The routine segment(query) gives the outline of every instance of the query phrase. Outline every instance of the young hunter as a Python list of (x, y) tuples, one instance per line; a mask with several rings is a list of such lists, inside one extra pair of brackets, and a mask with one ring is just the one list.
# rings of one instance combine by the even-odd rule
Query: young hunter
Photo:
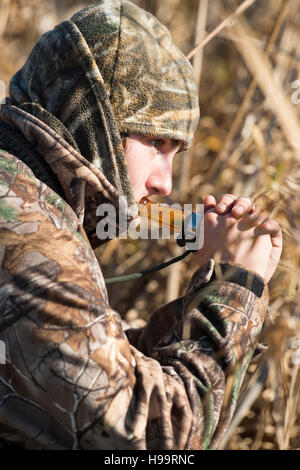
[[(104, 0), (77, 13), (42, 36), (31, 52), (25, 64), (12, 78), (7, 99), (0, 112), (0, 249), (1, 271), (0, 338), (5, 347), (5, 364), (0, 365), (0, 436), (2, 445), (31, 449), (217, 449), (231, 421), (240, 387), (262, 327), (268, 303), (267, 285), (278, 264), (281, 248), (281, 231), (275, 220), (259, 218), (250, 199), (224, 195), (217, 204), (213, 196), (206, 197), (204, 218), (205, 236), (204, 247), (194, 255), (199, 263), (184, 296), (164, 306), (152, 315), (146, 328), (124, 332), (119, 314), (110, 307), (102, 272), (93, 250), (101, 244), (96, 232), (98, 207), (105, 203), (113, 204), (118, 212), (119, 196), (126, 196), (129, 207), (145, 196), (170, 194), (172, 184), (172, 162), (176, 153), (190, 147), (199, 116), (197, 89), (190, 63), (172, 42), (169, 32), (153, 16), (126, 0)], [(221, 262), (213, 261), (218, 251)]]

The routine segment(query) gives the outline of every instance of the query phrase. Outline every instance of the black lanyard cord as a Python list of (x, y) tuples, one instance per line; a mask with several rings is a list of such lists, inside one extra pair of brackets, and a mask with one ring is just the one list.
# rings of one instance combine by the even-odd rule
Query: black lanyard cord
[(143, 271), (131, 274), (105, 279), (105, 284), (109, 284), (128, 281), (140, 278), (144, 276), (155, 272), (163, 269), (177, 262), (182, 260), (192, 252), (191, 250), (186, 250), (183, 254), (168, 261), (154, 267), (147, 269)]

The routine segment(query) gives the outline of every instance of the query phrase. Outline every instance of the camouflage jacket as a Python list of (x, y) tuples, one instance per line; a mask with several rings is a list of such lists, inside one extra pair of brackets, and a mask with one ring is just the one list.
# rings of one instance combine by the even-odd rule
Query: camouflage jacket
[(120, 315), (111, 308), (101, 270), (83, 226), (79, 195), (84, 193), (87, 212), (95, 208), (95, 194), (109, 200), (115, 198), (108, 181), (65, 141), (41, 121), (16, 108), (7, 121), (31, 144), (33, 153), (37, 149), (49, 166), (62, 176), (64, 193), (71, 199), (73, 178), (77, 178), (77, 199), (71, 204), (38, 177), (35, 170), (20, 160), (22, 150), (21, 139), (16, 152), (0, 150), (0, 249), (1, 271), (0, 340), (5, 346), (5, 364), (0, 364), (0, 438), (28, 449), (198, 449), (217, 448), (231, 420), (242, 381), (256, 344), (263, 322), (268, 299), (267, 288), (261, 278), (237, 265), (216, 264), (211, 260), (194, 274), (184, 296), (156, 311), (144, 329), (123, 331)]

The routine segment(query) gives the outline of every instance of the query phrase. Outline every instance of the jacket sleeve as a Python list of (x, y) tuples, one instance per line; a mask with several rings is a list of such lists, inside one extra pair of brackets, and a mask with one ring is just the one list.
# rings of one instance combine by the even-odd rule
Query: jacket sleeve
[(0, 339), (6, 350), (6, 364), (0, 366), (0, 438), (31, 449), (190, 449), (216, 448), (230, 420), (241, 382), (263, 322), (267, 298), (266, 286), (258, 276), (239, 267), (222, 264), (215, 266), (212, 261), (195, 273), (185, 296), (154, 315), (138, 339), (136, 347), (132, 346), (122, 328), (120, 316), (109, 305), (101, 270), (89, 245), (71, 221), (64, 203), (43, 184), (23, 173), (2, 158), (0, 178), (0, 249), (1, 271)]

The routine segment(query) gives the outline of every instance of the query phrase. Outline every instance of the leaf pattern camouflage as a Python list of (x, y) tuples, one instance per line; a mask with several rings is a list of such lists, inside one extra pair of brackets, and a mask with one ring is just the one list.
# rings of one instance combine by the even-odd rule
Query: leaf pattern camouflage
[[(101, 270), (88, 242), (78, 229), (79, 219), (71, 207), (36, 178), (28, 167), (11, 154), (0, 152), (0, 198), (1, 280), (0, 339), (6, 343), (7, 364), (0, 366), (0, 436), (5, 440), (32, 449), (191, 449), (216, 448), (230, 421), (242, 380), (262, 325), (267, 299), (266, 287), (261, 299), (246, 288), (227, 281), (210, 281), (213, 263), (203, 267), (195, 274), (185, 296), (157, 311), (143, 330), (130, 330), (124, 333), (119, 315), (110, 308)], [(225, 404), (226, 374), (232, 371), (235, 378)], [(189, 308), (196, 291), (198, 307)]]
[(119, 133), (136, 133), (181, 140), (187, 149), (191, 144), (193, 135), (197, 125), (199, 116), (198, 94), (191, 65), (184, 55), (173, 43), (167, 29), (150, 14), (128, 1), (105, 0), (74, 15), (71, 20), (62, 22), (51, 31), (44, 34), (33, 49), (24, 66), (11, 80), (9, 89), (10, 93), (6, 103), (20, 107), (44, 121), (61, 135), (87, 159), (103, 172), (114, 187), (127, 196), (129, 205), (135, 203), (128, 179), (127, 169)]
[[(241, 384), (263, 323), (268, 300), (267, 286), (256, 276), (260, 289), (251, 288), (254, 273), (247, 272), (240, 276), (241, 267), (233, 264), (230, 276), (219, 276), (220, 267), (211, 260), (194, 274), (185, 295), (155, 312), (144, 329), (124, 331), (120, 316), (110, 305), (100, 265), (92, 251), (95, 246), (96, 208), (107, 200), (117, 207), (119, 195), (132, 196), (120, 134), (126, 131), (181, 138), (188, 146), (197, 121), (197, 95), (189, 63), (171, 42), (169, 34), (152, 16), (127, 1), (106, 0), (80, 12), (42, 37), (23, 67), (11, 80), (9, 102), (0, 109), (0, 339), (6, 345), (6, 364), (0, 366), (0, 440), (4, 445), (13, 444), (26, 449), (199, 449), (218, 448), (232, 417)], [(61, 186), (60, 195), (38, 175), (34, 164), (26, 164), (30, 155), (44, 163), (43, 170), (53, 175)], [(145, 52), (138, 61), (139, 48), (146, 48)]]

